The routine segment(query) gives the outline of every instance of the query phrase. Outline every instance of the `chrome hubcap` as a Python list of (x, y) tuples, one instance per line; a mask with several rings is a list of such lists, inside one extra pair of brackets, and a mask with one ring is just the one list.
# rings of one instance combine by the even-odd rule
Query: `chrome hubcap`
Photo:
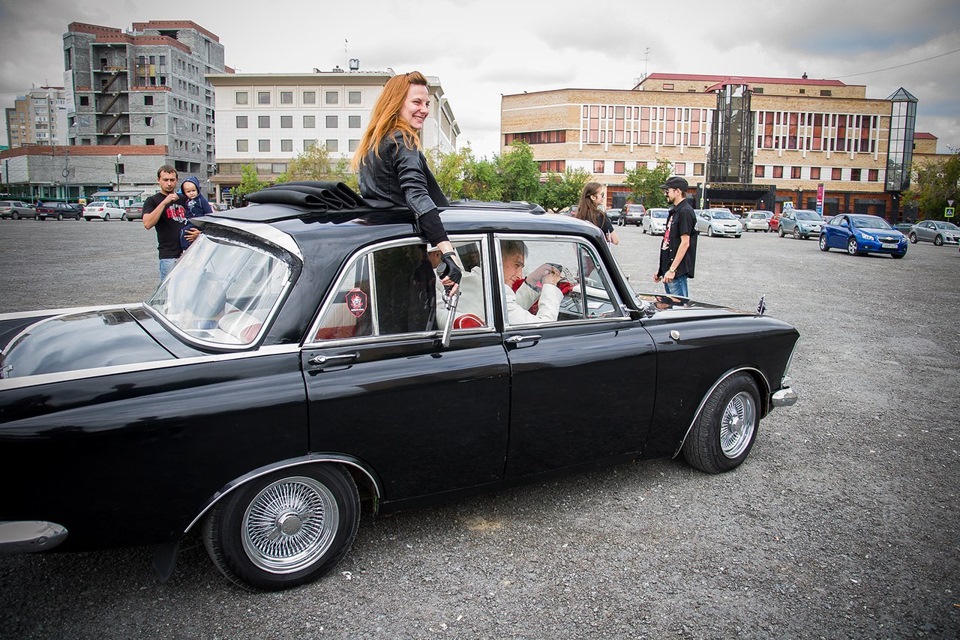
[(721, 449), (727, 458), (736, 458), (744, 452), (752, 439), (756, 424), (756, 408), (753, 397), (748, 392), (740, 392), (733, 397), (724, 410), (721, 421), (720, 436)]

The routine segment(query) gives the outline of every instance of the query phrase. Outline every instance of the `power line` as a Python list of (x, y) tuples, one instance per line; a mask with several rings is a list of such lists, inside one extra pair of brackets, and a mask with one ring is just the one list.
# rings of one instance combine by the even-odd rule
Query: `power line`
[(899, 68), (905, 67), (935, 59), (960, 52), (960, 49), (956, 49), (951, 51), (915, 61), (898, 65), (870, 71), (833, 77), (828, 79), (842, 79), (886, 71)]

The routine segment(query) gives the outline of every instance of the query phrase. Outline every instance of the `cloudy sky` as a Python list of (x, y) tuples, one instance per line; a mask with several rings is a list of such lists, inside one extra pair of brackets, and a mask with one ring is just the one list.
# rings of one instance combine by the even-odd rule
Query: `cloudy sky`
[[(135, 0), (0, 0), (0, 107), (12, 107), (16, 96), (35, 86), (63, 84), (62, 36), (70, 22), (83, 22), (128, 30), (134, 21), (190, 19), (216, 34), (225, 47), (226, 64), (244, 73), (299, 72), (346, 67), (348, 58), (359, 58), (363, 70), (419, 71), (439, 78), (462, 130), (460, 145), (469, 144), (478, 158), (498, 154), (500, 95), (561, 88), (630, 89), (647, 72), (789, 77), (837, 79), (849, 84), (866, 85), (868, 98), (886, 98), (902, 85), (919, 99), (918, 130), (937, 135), (941, 154), (960, 148), (960, 4), (957, 0), (914, 0), (898, 3), (869, 0), (747, 0), (666, 2), (632, 1), (596, 4), (566, 0), (358, 0), (298, 2), (290, 0), (206, 0), (194, 3)], [(4, 126), (0, 144), (7, 143)]]

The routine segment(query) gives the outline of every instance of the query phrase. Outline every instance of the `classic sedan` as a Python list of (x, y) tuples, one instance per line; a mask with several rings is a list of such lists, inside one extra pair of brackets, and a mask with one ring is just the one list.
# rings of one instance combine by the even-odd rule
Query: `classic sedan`
[(50, 219), (60, 220), (69, 219), (80, 220), (82, 215), (83, 208), (80, 204), (60, 202), (49, 202), (42, 204), (36, 208), (36, 213), (38, 218), (43, 221)]
[(709, 236), (732, 236), (740, 239), (743, 232), (743, 227), (741, 223), (733, 213), (728, 209), (721, 208), (697, 210), (697, 228), (701, 233), (705, 233)]
[(908, 246), (906, 237), (899, 231), (895, 229), (886, 221), (878, 216), (862, 214), (841, 214), (836, 216), (827, 224), (823, 226), (819, 236), (819, 248), (825, 252), (832, 248), (845, 249), (851, 255), (874, 253), (888, 254), (897, 259), (902, 258), (906, 255)]
[(929, 220), (924, 220), (914, 225), (909, 232), (909, 238), (910, 242), (915, 244), (920, 241), (931, 242), (938, 247), (944, 244), (955, 244), (960, 242), (960, 227), (950, 222)]
[(89, 221), (96, 219), (107, 221), (111, 219), (125, 219), (126, 214), (125, 210), (115, 203), (108, 201), (97, 201), (89, 204), (83, 209), (83, 216), (84, 220)]
[[(203, 234), (145, 303), (0, 316), (0, 482), (9, 489), (0, 503), (0, 551), (86, 550), (125, 545), (156, 545), (154, 564), (163, 580), (173, 574), (180, 539), (196, 530), (216, 567), (233, 583), (256, 590), (278, 590), (310, 582), (331, 571), (350, 549), (363, 513), (375, 514), (573, 471), (628, 461), (679, 455), (706, 474), (728, 471), (744, 463), (760, 431), (760, 421), (775, 408), (797, 402), (786, 373), (799, 337), (793, 326), (757, 311), (732, 309), (675, 297), (634, 293), (596, 226), (519, 203), (458, 202), (444, 209), (441, 217), (465, 271), (458, 295), (447, 295), (437, 283), (428, 248), (408, 210), (362, 199), (341, 184), (299, 183), (250, 194), (251, 205), (198, 218)], [(584, 388), (584, 380), (613, 378), (637, 391), (625, 396), (619, 384)], [(555, 285), (541, 280), (548, 272), (563, 276)]]
[(823, 218), (814, 210), (792, 209), (788, 209), (781, 214), (778, 226), (778, 234), (781, 239), (789, 234), (798, 239), (807, 239), (813, 236), (818, 236), (824, 224)]
[(642, 232), (652, 235), (663, 235), (665, 231), (665, 226), (669, 213), (669, 209), (663, 208), (650, 208), (643, 218), (642, 225)]

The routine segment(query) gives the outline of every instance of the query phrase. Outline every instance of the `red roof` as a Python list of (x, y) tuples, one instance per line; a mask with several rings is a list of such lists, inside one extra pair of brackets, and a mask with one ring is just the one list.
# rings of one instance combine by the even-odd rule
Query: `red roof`
[(936, 136), (930, 133), (922, 132), (915, 132), (914, 137), (916, 139), (926, 139), (939, 140)]
[(666, 80), (699, 81), (711, 84), (723, 83), (758, 84), (787, 84), (824, 86), (824, 85), (841, 87), (847, 85), (839, 80), (767, 77), (755, 76), (711, 75), (693, 74), (651, 73), (644, 81), (649, 79)]

